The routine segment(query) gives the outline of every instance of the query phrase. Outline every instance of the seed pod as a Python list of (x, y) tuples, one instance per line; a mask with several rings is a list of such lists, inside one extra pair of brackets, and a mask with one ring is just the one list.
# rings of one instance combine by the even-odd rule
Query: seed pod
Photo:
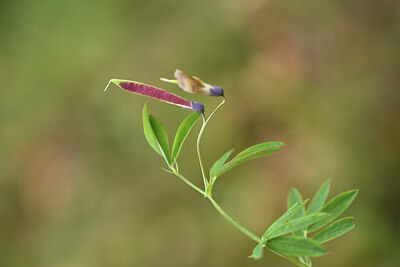
[(204, 113), (204, 105), (196, 101), (189, 101), (180, 97), (169, 92), (155, 87), (150, 85), (133, 81), (117, 79), (111, 79), (108, 84), (105, 90), (107, 89), (110, 83), (114, 83), (119, 87), (125, 90), (136, 94), (145, 96), (160, 100), (160, 101), (164, 102), (197, 112)]

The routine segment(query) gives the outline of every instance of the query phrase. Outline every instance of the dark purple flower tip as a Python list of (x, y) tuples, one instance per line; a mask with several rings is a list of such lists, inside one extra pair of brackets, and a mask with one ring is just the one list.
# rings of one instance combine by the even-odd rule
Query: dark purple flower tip
[(204, 105), (196, 101), (191, 101), (190, 104), (191, 102), (191, 107), (190, 109), (196, 112), (203, 113), (204, 113)]
[(224, 96), (224, 92), (223, 88), (218, 86), (212, 85), (212, 88), (210, 90), (210, 95), (213, 96)]

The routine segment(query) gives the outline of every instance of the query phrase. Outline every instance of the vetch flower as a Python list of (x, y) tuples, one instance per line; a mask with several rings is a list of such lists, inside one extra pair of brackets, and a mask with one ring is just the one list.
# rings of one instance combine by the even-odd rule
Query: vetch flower
[(163, 81), (175, 84), (179, 86), (180, 88), (189, 93), (196, 94), (200, 94), (214, 96), (223, 96), (224, 98), (223, 88), (222, 88), (218, 86), (207, 84), (197, 77), (188, 75), (188, 74), (182, 71), (178, 70), (176, 70), (174, 74), (176, 80), (172, 80), (163, 78), (160, 79)]
[(174, 105), (200, 113), (204, 113), (204, 105), (196, 101), (189, 101), (182, 98), (167, 91), (146, 84), (128, 80), (116, 79), (111, 79), (107, 85), (104, 91), (106, 91), (111, 82), (123, 89), (136, 94), (145, 96), (157, 99), (170, 104)]

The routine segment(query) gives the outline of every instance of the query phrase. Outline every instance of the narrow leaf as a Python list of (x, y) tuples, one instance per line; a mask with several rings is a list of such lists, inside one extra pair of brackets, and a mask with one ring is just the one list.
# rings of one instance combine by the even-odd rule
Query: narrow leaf
[(323, 206), (329, 193), (330, 187), (330, 181), (328, 180), (321, 186), (312, 200), (307, 210), (307, 214), (311, 214), (320, 211), (320, 210)]
[(264, 150), (256, 152), (252, 154), (248, 154), (244, 156), (239, 158), (235, 158), (223, 165), (216, 174), (217, 177), (221, 175), (232, 168), (236, 166), (249, 160), (257, 158), (271, 154), (277, 152), (281, 151), (281, 149), (280, 148), (276, 148), (274, 149)]
[(307, 199), (300, 205), (297, 204), (299, 203), (296, 203), (284, 214), (269, 227), (263, 235), (263, 239), (264, 238), (271, 232), (277, 228), (279, 226), (285, 222), (291, 219), (291, 217), (301, 210), (305, 205), (308, 201), (308, 199)]
[(342, 235), (352, 229), (354, 226), (353, 218), (352, 217), (348, 217), (339, 220), (331, 224), (319, 232), (314, 236), (313, 235), (312, 239), (319, 243), (323, 243), (338, 237)]
[(201, 115), (200, 113), (193, 113), (186, 117), (185, 119), (181, 124), (178, 129), (175, 138), (172, 149), (171, 156), (171, 161), (175, 163), (175, 160), (178, 156), (184, 141), (192, 128)]
[(280, 236), (303, 229), (316, 222), (328, 216), (330, 214), (324, 213), (313, 213), (315, 214), (308, 215), (292, 220), (289, 221), (281, 225), (267, 235), (267, 239), (271, 239)]
[(269, 235), (269, 233), (276, 229), (276, 228), (282, 224), (295, 213), (298, 208), (299, 204), (297, 203), (296, 203), (293, 205), (279, 218), (266, 230), (262, 237), (264, 238)]
[(253, 250), (252, 255), (251, 254), (250, 258), (255, 258), (253, 259), (258, 260), (262, 258), (263, 256), (263, 248), (264, 244), (263, 243), (259, 243)]
[(161, 149), (162, 155), (169, 165), (171, 165), (171, 160), (170, 156), (169, 147), (168, 137), (166, 132), (165, 129), (162, 124), (158, 119), (151, 115), (149, 115), (149, 120), (154, 133), (158, 143)]
[(143, 108), (143, 123), (144, 133), (147, 140), (149, 144), (156, 152), (162, 156), (164, 156), (163, 155), (157, 141), (157, 139), (153, 130), (150, 122), (148, 113), (147, 108), (148, 110), (148, 105), (146, 102)]
[(244, 155), (253, 153), (258, 151), (263, 150), (280, 147), (286, 145), (282, 142), (278, 141), (274, 141), (272, 142), (266, 142), (255, 145), (248, 148), (239, 153), (236, 157), (239, 157)]
[(326, 249), (315, 241), (314, 240), (302, 237), (290, 235), (286, 235), (288, 236), (283, 236), (272, 239), (267, 241), (266, 245), (269, 249), (280, 254), (286, 255), (297, 256), (305, 256), (314, 257), (321, 256), (327, 253)]
[(282, 142), (266, 142), (268, 143), (264, 143), (257, 145), (253, 146), (243, 151), (236, 156), (230, 161), (224, 164), (215, 174), (216, 178), (217, 177), (221, 175), (230, 169), (246, 161), (264, 156), (280, 151), (281, 149), (280, 147), (284, 145)]
[(311, 232), (315, 231), (319, 229), (333, 220), (346, 210), (355, 198), (358, 192), (358, 190), (352, 190), (345, 192), (337, 196), (328, 202), (321, 210), (321, 212), (326, 212), (330, 214), (327, 218), (322, 219), (322, 220), (317, 222), (309, 227), (308, 231)]
[(228, 151), (215, 162), (212, 167), (210, 171), (210, 174), (211, 178), (215, 177), (215, 175), (217, 172), (226, 161), (232, 153), (233, 151), (233, 149), (232, 149)]
[[(289, 207), (297, 203), (300, 205), (303, 201), (301, 194), (299, 193), (297, 189), (293, 188), (291, 188), (288, 195), (287, 206)], [(302, 217), (305, 215), (305, 209), (306, 208), (302, 207), (299, 212), (298, 212), (291, 218), (293, 219), (297, 218)], [(302, 230), (298, 230), (293, 232), (294, 235), (303, 236), (303, 232)]]

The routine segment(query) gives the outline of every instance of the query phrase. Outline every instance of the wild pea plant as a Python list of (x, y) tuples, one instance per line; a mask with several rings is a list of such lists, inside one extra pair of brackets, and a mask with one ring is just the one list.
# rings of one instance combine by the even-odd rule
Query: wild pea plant
[[(204, 105), (195, 101), (190, 102), (178, 96), (156, 87), (133, 81), (114, 79), (110, 80), (106, 88), (112, 83), (125, 90), (141, 95), (157, 99), (167, 103), (179, 106), (195, 112), (185, 118), (178, 128), (171, 149), (166, 131), (160, 121), (148, 112), (148, 103), (143, 106), (143, 126), (145, 136), (149, 144), (157, 153), (163, 157), (168, 168), (164, 170), (176, 176), (211, 202), (218, 212), (231, 224), (249, 238), (257, 242), (250, 257), (257, 260), (262, 258), (265, 246), (271, 251), (299, 266), (312, 266), (311, 258), (324, 255), (328, 252), (321, 244), (338, 237), (350, 230), (354, 227), (353, 218), (348, 217), (333, 221), (348, 208), (357, 195), (358, 190), (351, 190), (340, 194), (326, 202), (330, 187), (330, 181), (326, 181), (318, 190), (308, 206), (308, 199), (304, 200), (299, 192), (294, 187), (290, 190), (287, 200), (287, 211), (267, 228), (261, 236), (257, 235), (246, 228), (234, 219), (216, 202), (212, 196), (213, 187), (217, 179), (231, 169), (247, 161), (278, 152), (285, 145), (281, 142), (265, 142), (247, 148), (228, 160), (233, 153), (233, 149), (225, 153), (213, 164), (208, 175), (206, 175), (202, 162), (200, 147), (202, 135), (209, 121), (214, 115), (225, 103), (224, 93), (222, 88), (214, 85), (210, 85), (177, 69), (173, 80), (162, 78), (161, 80), (175, 84), (187, 92), (191, 93), (222, 97), (222, 101), (206, 119), (204, 112)], [(204, 188), (200, 188), (180, 173), (177, 160), (183, 143), (194, 125), (202, 116), (202, 125), (197, 140), (197, 153), (203, 180)]]

